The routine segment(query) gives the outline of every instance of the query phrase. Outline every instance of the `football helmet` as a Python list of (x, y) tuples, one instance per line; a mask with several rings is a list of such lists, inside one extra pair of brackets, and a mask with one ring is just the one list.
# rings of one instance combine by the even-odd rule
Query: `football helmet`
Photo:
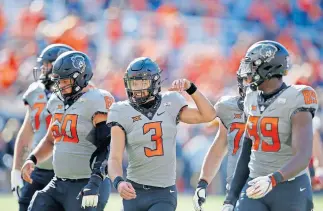
[(291, 67), (289, 54), (285, 47), (281, 44), (277, 42), (269, 40), (263, 40), (265, 41), (260, 41), (252, 45), (247, 51), (246, 55), (241, 61), (238, 73), (240, 78), (244, 78), (248, 77), (248, 76), (252, 78), (250, 86), (251, 90), (256, 90), (258, 86), (262, 84), (266, 80), (268, 80), (274, 77), (286, 75)]
[(129, 101), (134, 104), (139, 105), (143, 104), (152, 99), (157, 95), (158, 95), (161, 90), (161, 71), (157, 63), (153, 62), (150, 58), (145, 57), (141, 57), (132, 61), (127, 68), (125, 73), (124, 80), (125, 86)]
[[(51, 80), (54, 82), (54, 89), (56, 94), (59, 93), (61, 98), (62, 97), (65, 101), (80, 93), (83, 88), (87, 86), (93, 75), (91, 63), (87, 55), (81, 52), (77, 51), (69, 51), (60, 55), (54, 63), (52, 70)], [(70, 79), (71, 83), (61, 88), (59, 85), (61, 79)], [(71, 92), (67, 94), (63, 94), (63, 90), (67, 89), (72, 88)]]
[(52, 82), (50, 78), (50, 74), (52, 73), (52, 66), (51, 64), (51, 68), (47, 68), (47, 66), (43, 64), (48, 63), (53, 64), (53, 62), (57, 59), (59, 55), (65, 52), (74, 50), (73, 48), (67, 45), (63, 44), (53, 44), (49, 45), (44, 49), (43, 50), (37, 59), (37, 61), (36, 65), (33, 70), (33, 74), (35, 81), (39, 80), (47, 86), (53, 85), (52, 84)]

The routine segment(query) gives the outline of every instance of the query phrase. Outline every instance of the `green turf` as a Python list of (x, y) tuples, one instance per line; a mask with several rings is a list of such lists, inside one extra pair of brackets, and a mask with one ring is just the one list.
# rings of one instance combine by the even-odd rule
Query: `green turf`
[[(0, 195), (0, 198), (1, 210), (6, 211), (17, 211), (18, 209), (17, 203), (14, 198), (10, 195)], [(204, 207), (204, 211), (212, 211), (217, 210), (217, 211), (221, 210), (221, 205), (223, 201), (223, 197), (208, 197), (207, 202)], [(177, 211), (191, 211), (194, 209), (193, 208), (191, 200), (191, 196), (185, 195), (180, 195), (179, 199), (178, 200), (178, 206)], [(105, 210), (114, 211), (120, 211), (121, 207), (121, 200), (119, 196), (114, 194), (113, 194), (110, 199), (108, 204)], [(315, 210), (319, 211), (323, 211), (323, 196), (319, 196), (321, 197), (316, 197), (314, 198)]]

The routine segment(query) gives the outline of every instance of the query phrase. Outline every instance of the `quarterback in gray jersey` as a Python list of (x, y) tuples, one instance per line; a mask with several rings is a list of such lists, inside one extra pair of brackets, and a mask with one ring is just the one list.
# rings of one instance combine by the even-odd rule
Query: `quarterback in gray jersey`
[[(47, 109), (52, 115), (51, 125), (46, 135), (41, 142), (31, 154), (22, 169), (24, 178), (27, 182), (31, 182), (30, 173), (33, 169), (33, 166), (53, 155), (53, 167), (55, 175), (47, 187), (35, 194), (28, 209), (31, 211), (35, 210), (85, 210), (89, 211), (98, 210), (103, 211), (106, 203), (109, 192), (102, 192), (110, 188), (101, 185), (105, 176), (100, 168), (103, 161), (107, 158), (110, 132), (106, 124), (108, 110), (114, 99), (109, 92), (87, 86), (93, 74), (91, 64), (88, 57), (83, 53), (76, 51), (70, 51), (59, 56), (55, 62), (53, 68), (52, 80), (54, 81), (55, 95), (52, 95), (47, 105)], [(99, 198), (99, 188), (101, 190)]]
[(286, 74), (290, 67), (288, 51), (279, 43), (267, 40), (258, 42), (250, 47), (240, 66), (240, 75), (250, 84), (250, 88), (254, 91), (247, 94), (244, 103), (244, 110), (247, 117), (246, 131), (241, 152), (228, 195), (227, 195), (223, 211), (232, 211), (235, 203), (239, 199), (235, 210), (242, 211), (295, 211), (309, 211), (313, 210), (312, 194), (310, 180), (307, 174), (307, 167), (312, 156), (313, 134), (312, 119), (318, 107), (316, 93), (311, 87), (303, 85), (295, 85), (287, 86), (281, 78)]
[(37, 60), (37, 65), (34, 69), (34, 77), (36, 82), (32, 83), (22, 97), (27, 109), (24, 122), (18, 134), (15, 146), (13, 168), (11, 175), (11, 179), (12, 189), (17, 196), (19, 196), (19, 211), (26, 211), (33, 195), (35, 191), (43, 189), (53, 177), (54, 175), (52, 164), (52, 159), (50, 158), (43, 162), (36, 165), (35, 170), (32, 175), (33, 183), (31, 184), (27, 183), (23, 184), (20, 170), (31, 149), (35, 148), (36, 146), (45, 135), (49, 125), (51, 117), (46, 108), (47, 102), (52, 92), (52, 84), (49, 78), (52, 70), (52, 64), (61, 53), (72, 50), (72, 48), (66, 45), (60, 44), (53, 44), (48, 46), (42, 51)]
[[(215, 117), (215, 110), (208, 100), (199, 92), (194, 84), (184, 79), (174, 81), (173, 86), (168, 92), (160, 93), (161, 89), (161, 71), (158, 65), (149, 58), (141, 57), (131, 62), (126, 71), (124, 78), (125, 85), (129, 100), (115, 103), (111, 106), (107, 123), (111, 128), (111, 150), (108, 163), (108, 171), (109, 175), (113, 181), (113, 185), (118, 191), (123, 200), (123, 207), (124, 211), (171, 211), (176, 209), (177, 203), (177, 193), (175, 185), (176, 173), (176, 141), (177, 125), (179, 121), (192, 124), (212, 121)], [(123, 154), (125, 147), (128, 156), (129, 164), (127, 170), (127, 180), (123, 180), (122, 164)], [(177, 92), (186, 91), (192, 98), (197, 106), (197, 108), (189, 108), (183, 96)]]
[(228, 154), (227, 173), (227, 184), (226, 188), (228, 189), (231, 182), (238, 158), (240, 154), (241, 148), (240, 142), (242, 139), (245, 128), (245, 116), (243, 113), (243, 102), (247, 88), (243, 84), (243, 79), (237, 73), (239, 95), (235, 96), (225, 96), (221, 97), (214, 107), (216, 111), (217, 119), (213, 120), (219, 122), (219, 127), (218, 132), (208, 152), (205, 157), (202, 167), (199, 180), (193, 199), (193, 204), (196, 211), (202, 211), (202, 205), (206, 200), (206, 190), (208, 185), (212, 181), (219, 169), (224, 156)]

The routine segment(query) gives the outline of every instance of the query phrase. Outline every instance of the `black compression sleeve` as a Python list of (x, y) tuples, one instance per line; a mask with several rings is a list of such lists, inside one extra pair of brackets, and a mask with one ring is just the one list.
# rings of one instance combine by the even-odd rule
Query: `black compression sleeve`
[(224, 203), (226, 204), (230, 204), (235, 205), (239, 197), (239, 195), (248, 178), (249, 174), (249, 171), (248, 164), (250, 160), (250, 157), (252, 145), (252, 140), (249, 138), (245, 137), (243, 143), (242, 150), (238, 160), (234, 174), (233, 179), (230, 186), (230, 190), (229, 190)]

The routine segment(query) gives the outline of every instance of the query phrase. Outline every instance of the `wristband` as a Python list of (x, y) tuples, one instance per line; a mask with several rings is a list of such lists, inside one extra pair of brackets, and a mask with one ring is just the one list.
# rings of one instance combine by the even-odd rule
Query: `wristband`
[(206, 189), (208, 185), (207, 181), (203, 179), (200, 179), (198, 183), (197, 188), (202, 188)]
[(117, 190), (118, 190), (118, 186), (120, 183), (121, 182), (125, 181), (124, 180), (121, 176), (118, 176), (114, 179), (113, 184), (114, 188)]
[(278, 172), (273, 173), (270, 177), (272, 183), (272, 187), (274, 187), (278, 184), (284, 181), (283, 174), (282, 176), (281, 172), (277, 171)]
[(36, 166), (37, 163), (37, 159), (32, 153), (27, 159), (27, 160), (31, 160)]
[(190, 95), (194, 94), (196, 92), (197, 88), (194, 83), (191, 82), (191, 86), (185, 91)]

